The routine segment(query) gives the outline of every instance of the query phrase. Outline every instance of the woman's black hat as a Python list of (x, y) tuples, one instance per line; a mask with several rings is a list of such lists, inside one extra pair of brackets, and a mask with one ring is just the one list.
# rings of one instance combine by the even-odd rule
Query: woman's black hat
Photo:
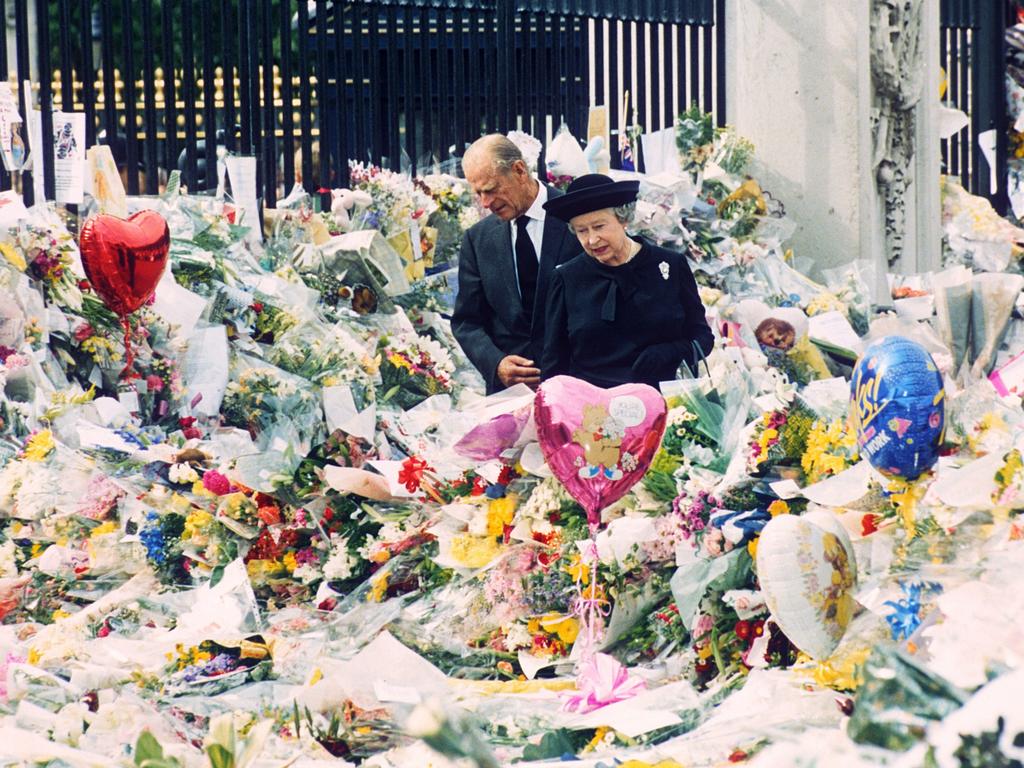
[(639, 189), (639, 180), (616, 182), (606, 175), (593, 173), (578, 177), (570, 184), (564, 195), (550, 198), (543, 206), (546, 211), (555, 217), (566, 222), (577, 216), (606, 208), (612, 208), (634, 202), (637, 197)]

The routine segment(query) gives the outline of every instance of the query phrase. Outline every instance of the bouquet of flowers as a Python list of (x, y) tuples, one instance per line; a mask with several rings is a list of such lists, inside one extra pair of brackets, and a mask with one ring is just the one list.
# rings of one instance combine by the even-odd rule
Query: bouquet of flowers
[(301, 439), (314, 444), (319, 441), (323, 428), (322, 410), (319, 395), (306, 381), (282, 370), (245, 356), (239, 356), (234, 377), (227, 386), (221, 411), (225, 424), (249, 430), (255, 440), (262, 434), (269, 438), (275, 427), (289, 422), (295, 426)]
[(349, 166), (350, 180), (353, 188), (368, 193), (373, 201), (353, 223), (355, 229), (377, 229), (388, 239), (406, 230), (414, 219), (426, 222), (439, 206), (429, 191), (425, 192), (405, 175), (371, 165), (350, 161)]
[(407, 410), (436, 394), (452, 392), (452, 378), (455, 369), (451, 357), (442, 345), (432, 339), (412, 333), (404, 333), (382, 338), (379, 343), (381, 387), (378, 402), (392, 404)]

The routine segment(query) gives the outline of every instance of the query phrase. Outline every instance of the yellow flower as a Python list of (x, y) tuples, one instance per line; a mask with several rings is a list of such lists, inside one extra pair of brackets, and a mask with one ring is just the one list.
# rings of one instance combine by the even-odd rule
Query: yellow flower
[(758, 542), (758, 538), (754, 538), (749, 541), (747, 545), (748, 552), (751, 558), (756, 561), (757, 550)]
[(44, 460), (55, 447), (53, 436), (51, 430), (41, 430), (33, 435), (29, 440), (24, 450), (24, 456), (26, 460), (37, 462)]
[(498, 542), (492, 537), (479, 537), (468, 534), (463, 534), (452, 539), (450, 547), (450, 554), (461, 565), (468, 568), (482, 568), (491, 562), (494, 558), (500, 554), (501, 548)]
[(601, 747), (611, 729), (605, 726), (601, 726), (596, 729), (594, 736), (588, 744), (583, 748), (582, 752), (588, 752), (593, 751)]
[(397, 353), (392, 353), (387, 358), (390, 363), (397, 368), (401, 368), (412, 371), (412, 366), (409, 361)]
[(789, 505), (783, 499), (776, 499), (769, 505), (767, 510), (771, 515), (773, 517), (784, 514), (788, 514), (790, 511)]
[(504, 527), (511, 524), (513, 519), (516, 507), (516, 498), (513, 496), (506, 496), (502, 498), (491, 500), (488, 505), (487, 528), (487, 535), (492, 536), (498, 536), (502, 535), (504, 531)]
[(52, 621), (55, 622), (68, 617), (72, 614), (60, 609), (56, 609), (52, 614)]
[(375, 602), (380, 603), (385, 599), (389, 578), (388, 573), (381, 573), (371, 581), (371, 590), (367, 596), (367, 602)]
[(862, 681), (858, 674), (858, 667), (864, 663), (870, 654), (870, 649), (864, 648), (851, 651), (840, 657), (834, 657), (826, 661), (818, 663), (813, 670), (813, 678), (818, 685), (836, 690), (856, 690)]
[(90, 538), (96, 538), (107, 534), (116, 532), (119, 528), (118, 524), (113, 521), (106, 521), (91, 531)]
[(540, 620), (539, 624), (547, 633), (557, 635), (562, 642), (569, 645), (576, 641), (579, 631), (579, 623), (576, 618), (555, 613), (547, 614)]
[(29, 651), (27, 658), (26, 663), (30, 665), (37, 665), (41, 658), (41, 654), (36, 648), (32, 647)]
[(292, 574), (298, 566), (297, 560), (295, 554), (292, 552), (287, 552), (282, 559), (282, 564), (289, 574)]
[(187, 515), (185, 522), (182, 535), (182, 540), (200, 540), (195, 543), (201, 543), (207, 539), (206, 531), (207, 527), (212, 524), (214, 519), (212, 515), (204, 510), (195, 509)]
[(10, 245), (5, 243), (0, 243), (0, 252), (8, 262), (18, 270), (23, 271), (27, 270), (27, 263), (24, 257)]
[(573, 556), (569, 564), (565, 566), (565, 570), (576, 582), (580, 582), (584, 586), (589, 584), (591, 567), (583, 563), (580, 554), (576, 552)]

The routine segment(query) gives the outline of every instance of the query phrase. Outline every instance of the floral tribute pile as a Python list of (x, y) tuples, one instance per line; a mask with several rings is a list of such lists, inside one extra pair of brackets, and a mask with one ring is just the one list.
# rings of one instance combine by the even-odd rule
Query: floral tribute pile
[[(693, 109), (678, 120), (682, 173), (671, 183), (643, 178), (636, 231), (689, 254), (718, 342), (701, 368), (663, 385), (669, 425), (649, 473), (627, 496), (606, 510), (593, 547), (584, 511), (548, 472), (532, 435), (532, 392), (522, 387), (488, 398), (448, 328), (460, 233), (480, 217), (463, 181), (443, 174), (412, 179), (358, 164), (329, 212), (316, 212), (301, 194), (267, 217), (263, 240), (225, 201), (180, 194), (129, 201), (162, 213), (173, 234), (168, 273), (133, 324), (134, 363), (125, 377), (120, 320), (89, 289), (65, 217), (39, 205), (0, 232), (0, 765), (192, 767), (562, 765), (596, 768), (725, 764), (1008, 766), (1021, 762), (1024, 551), (1020, 320), (1012, 316), (1023, 279), (1015, 256), (993, 262), (998, 230), (973, 233), (967, 193), (946, 184), (946, 270), (936, 275), (889, 275), (894, 311), (878, 314), (868, 298), (872, 275), (855, 264), (810, 279), (792, 266), (816, 255), (789, 253), (784, 206), (744, 173), (754, 148)], [(848, 414), (852, 366), (868, 341), (896, 333), (929, 349), (946, 382), (946, 431), (938, 464), (913, 483), (889, 481), (862, 460)], [(588, 660), (588, 686), (577, 689), (581, 599), (597, 605), (599, 655)], [(812, 520), (827, 528), (819, 559), (834, 567), (830, 583), (810, 594), (800, 580), (820, 555), (797, 544)], [(793, 557), (793, 567), (769, 577), (761, 548)], [(766, 540), (788, 517), (793, 538)]]

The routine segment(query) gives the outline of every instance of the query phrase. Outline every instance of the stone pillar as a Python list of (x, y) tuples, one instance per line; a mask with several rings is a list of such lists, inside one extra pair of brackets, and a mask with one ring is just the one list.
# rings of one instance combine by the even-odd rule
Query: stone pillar
[[(726, 22), (727, 121), (756, 145), (756, 161), (751, 171), (784, 205), (798, 227), (791, 243), (798, 262), (812, 262), (816, 271), (861, 259), (875, 264), (874, 300), (882, 305), (889, 300), (885, 282), (893, 239), (885, 230), (887, 210), (878, 181), (879, 162), (888, 155), (878, 153), (876, 92), (872, 64), (881, 30), (871, 31), (880, 5), (918, 5), (922, 19), (921, 27), (935, 34), (919, 35), (920, 60), (938, 64), (938, 0), (855, 0), (829, 4), (816, 0), (728, 0)], [(938, 235), (938, 137), (935, 131), (938, 77), (927, 73), (918, 73), (920, 108), (914, 108), (912, 149), (900, 169), (910, 191), (900, 198), (905, 204), (902, 257), (895, 269), (914, 272), (920, 255), (937, 257), (938, 249), (924, 244)], [(928, 184), (915, 184), (918, 175), (929, 175)], [(914, 147), (929, 145), (928, 153), (914, 153)]]

